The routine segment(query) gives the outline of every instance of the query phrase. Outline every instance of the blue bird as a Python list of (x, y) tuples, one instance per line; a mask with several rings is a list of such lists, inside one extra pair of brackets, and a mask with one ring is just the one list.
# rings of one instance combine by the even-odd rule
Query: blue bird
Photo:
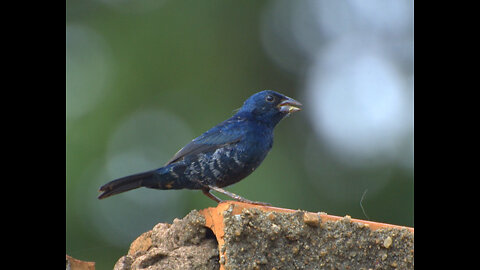
[(219, 198), (212, 194), (211, 190), (224, 194), (238, 201), (257, 204), (266, 204), (259, 202), (251, 201), (221, 188), (233, 184), (243, 179), (252, 173), (262, 162), (273, 145), (273, 131), (275, 126), (285, 117), (294, 112), (299, 111), (302, 104), (291, 98), (271, 90), (266, 90), (257, 93), (248, 98), (238, 112), (228, 119), (209, 130), (193, 140), (175, 154), (163, 167), (156, 169), (116, 179), (100, 187), (101, 195), (97, 198), (101, 199), (130, 190), (142, 187), (164, 190), (173, 189), (188, 189), (201, 190), (206, 195), (217, 202), (222, 202)]

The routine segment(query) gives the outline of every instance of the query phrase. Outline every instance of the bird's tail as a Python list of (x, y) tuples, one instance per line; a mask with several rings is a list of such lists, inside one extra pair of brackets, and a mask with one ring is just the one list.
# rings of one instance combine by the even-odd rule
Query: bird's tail
[(104, 192), (99, 195), (98, 199), (101, 199), (127, 191), (141, 187), (149, 187), (151, 184), (151, 182), (158, 178), (158, 173), (155, 170), (149, 171), (128, 176), (117, 179), (110, 182), (100, 187), (99, 191)]

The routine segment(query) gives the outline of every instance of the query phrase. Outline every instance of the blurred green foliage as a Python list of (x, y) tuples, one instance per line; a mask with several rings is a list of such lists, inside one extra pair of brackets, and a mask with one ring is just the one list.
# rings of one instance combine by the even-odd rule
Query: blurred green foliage
[[(136, 223), (136, 230), (128, 232), (130, 242), (143, 232), (149, 230), (158, 222), (171, 222), (174, 217), (181, 218), (191, 210), (213, 206), (214, 202), (197, 191), (178, 191), (134, 190), (130, 196), (145, 195), (172, 198), (173, 205), (166, 200), (147, 209), (141, 204), (129, 204), (124, 195), (100, 201), (96, 198), (99, 185), (124, 175), (119, 173), (114, 175), (108, 169), (112, 136), (129, 116), (141, 111), (167, 112), (187, 126), (191, 134), (180, 135), (178, 140), (158, 141), (167, 149), (154, 158), (154, 152), (149, 156), (160, 166), (178, 149), (192, 139), (233, 114), (233, 110), (239, 108), (247, 97), (260, 90), (272, 89), (302, 101), (301, 79), (281, 70), (268, 59), (260, 43), (259, 22), (267, 1), (165, 1), (144, 10), (129, 11), (133, 1), (114, 5), (108, 1), (88, 1), (68, 0), (67, 5), (67, 51), (66, 210), (66, 253), (76, 258), (96, 262), (98, 269), (111, 269), (118, 258), (127, 252), (129, 244), (110, 241), (98, 227), (104, 225), (106, 230), (121, 233), (129, 227), (125, 224)], [(226, 189), (250, 199), (269, 202), (276, 206), (317, 212), (322, 211), (339, 216), (350, 215), (355, 218), (365, 218), (359, 205), (363, 191), (369, 189), (362, 204), (371, 220), (409, 226), (413, 226), (413, 169), (408, 170), (395, 164), (364, 168), (347, 166), (330, 155), (314, 135), (304, 110), (282, 121), (276, 129), (274, 147), (260, 168), (247, 178)], [(350, 190), (346, 195), (337, 197), (331, 190), (321, 189), (322, 185), (335, 185), (339, 179), (347, 179), (348, 185), (334, 186), (339, 190)], [(133, 135), (127, 144), (141, 147), (145, 142), (139, 133), (139, 139)], [(153, 168), (130, 165), (127, 172), (134, 173)], [(162, 137), (162, 130), (152, 128), (152, 140)], [(141, 218), (133, 220), (126, 208), (128, 204)], [(109, 213), (116, 216), (116, 223), (107, 222)], [(376, 178), (388, 179), (376, 186)], [(106, 211), (98, 212), (105, 204), (110, 206)]]

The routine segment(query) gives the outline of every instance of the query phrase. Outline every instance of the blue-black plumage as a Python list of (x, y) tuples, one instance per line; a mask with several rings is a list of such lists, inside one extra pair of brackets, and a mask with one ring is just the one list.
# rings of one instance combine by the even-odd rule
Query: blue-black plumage
[(222, 201), (212, 194), (209, 190), (215, 190), (240, 201), (255, 203), (222, 189), (224, 187), (236, 183), (251, 174), (262, 162), (273, 145), (273, 129), (283, 118), (293, 112), (300, 110), (301, 103), (291, 98), (271, 90), (264, 90), (249, 97), (235, 115), (214, 127), (193, 140), (174, 155), (163, 167), (153, 170), (120, 178), (103, 185), (100, 189), (103, 193), (97, 198), (101, 199), (136, 188), (143, 187), (166, 190), (167, 189), (198, 189), (203, 191), (205, 195), (218, 202)]

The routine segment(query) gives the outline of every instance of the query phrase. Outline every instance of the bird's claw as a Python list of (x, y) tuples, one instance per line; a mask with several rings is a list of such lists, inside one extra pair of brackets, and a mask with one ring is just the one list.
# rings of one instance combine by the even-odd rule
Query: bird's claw
[(210, 193), (210, 190), (214, 190), (225, 195), (230, 197), (236, 201), (246, 203), (257, 205), (267, 206), (271, 206), (271, 204), (269, 203), (254, 201), (249, 200), (231, 192), (225, 190), (221, 188), (209, 185), (204, 190), (203, 188), (203, 193), (209, 197), (210, 198), (220, 203), (224, 201), (222, 200)]

